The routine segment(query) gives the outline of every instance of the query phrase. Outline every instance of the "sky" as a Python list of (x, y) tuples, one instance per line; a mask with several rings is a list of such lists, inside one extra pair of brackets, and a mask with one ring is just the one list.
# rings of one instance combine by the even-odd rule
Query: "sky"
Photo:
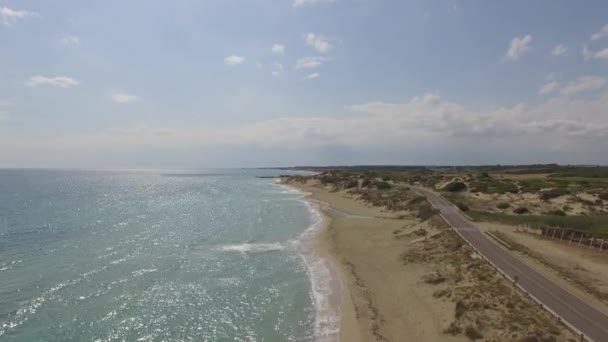
[(444, 165), (546, 163), (579, 164), (608, 164), (608, 2), (604, 0), (575, 1), (557, 0), (530, 1), (442, 0), (177, 0), (83, 1), (0, 0), (0, 167), (115, 168), (187, 168), (370, 164)]

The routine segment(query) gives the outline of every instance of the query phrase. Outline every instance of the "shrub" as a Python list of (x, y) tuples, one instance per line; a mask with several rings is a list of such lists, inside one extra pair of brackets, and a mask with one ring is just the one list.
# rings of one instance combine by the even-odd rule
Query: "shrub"
[(365, 178), (365, 180), (364, 178), (361, 184), (362, 187), (367, 187), (369, 186), (371, 182), (369, 178)]
[(600, 199), (608, 201), (608, 192), (603, 192), (605, 193), (600, 193), (598, 196)]
[(497, 208), (502, 209), (506, 209), (510, 207), (510, 204), (506, 202), (502, 202), (497, 204)]
[(563, 210), (557, 209), (558, 210), (553, 210), (549, 211), (546, 213), (547, 215), (558, 216), (566, 216), (566, 214)]
[(570, 194), (570, 192), (566, 189), (550, 189), (552, 190), (547, 190), (540, 193), (540, 199), (544, 201), (545, 201), (565, 195)]
[(524, 214), (529, 213), (529, 210), (525, 207), (519, 207), (513, 210), (513, 212), (517, 214)]
[(353, 188), (357, 187), (359, 183), (358, 182), (358, 181), (354, 179), (347, 182), (349, 183), (346, 184), (346, 188), (350, 189)]
[(388, 183), (384, 181), (379, 181), (381, 182), (375, 182), (375, 184), (374, 185), (380, 190), (384, 190), (392, 188), (390, 187), (392, 186)]
[(467, 305), (461, 300), (460, 300), (456, 303), (455, 312), (455, 318), (457, 319), (461, 318), (464, 313), (465, 313), (467, 309)]
[(470, 209), (466, 204), (462, 203), (458, 203), (456, 204), (459, 209), (464, 212), (469, 210)]
[(465, 335), (470, 338), (470, 339), (475, 340), (483, 338), (483, 335), (476, 328), (472, 326), (468, 326), (465, 330)]
[(427, 220), (435, 215), (436, 215), (436, 210), (428, 204), (424, 204), (419, 207), (416, 217), (424, 221)]
[(444, 328), (444, 333), (449, 334), (454, 336), (459, 334), (462, 333), (462, 329), (458, 324), (457, 322), (452, 322), (445, 330)]
[(465, 183), (459, 181), (456, 181), (446, 184), (442, 190), (452, 192), (457, 192), (465, 190), (467, 187)]

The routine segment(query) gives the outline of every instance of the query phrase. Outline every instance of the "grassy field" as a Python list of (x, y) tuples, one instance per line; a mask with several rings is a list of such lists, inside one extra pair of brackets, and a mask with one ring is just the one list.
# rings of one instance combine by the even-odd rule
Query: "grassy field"
[(466, 213), (476, 221), (485, 221), (501, 223), (513, 225), (529, 225), (532, 227), (541, 227), (546, 226), (582, 230), (597, 233), (604, 233), (608, 232), (608, 215), (586, 216), (562, 216), (540, 215), (514, 215), (481, 211), (471, 210)]

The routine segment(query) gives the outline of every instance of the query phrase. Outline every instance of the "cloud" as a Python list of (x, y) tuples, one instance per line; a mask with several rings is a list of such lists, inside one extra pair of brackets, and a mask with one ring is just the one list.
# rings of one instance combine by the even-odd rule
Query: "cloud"
[(321, 66), (326, 62), (331, 60), (330, 58), (318, 56), (316, 57), (306, 57), (297, 59), (296, 62), (295, 68), (298, 69), (310, 69), (317, 68)]
[(559, 83), (556, 81), (550, 81), (546, 83), (539, 89), (539, 94), (542, 95), (547, 95), (553, 92), (559, 87)]
[(551, 53), (555, 56), (559, 56), (566, 55), (568, 51), (567, 47), (562, 44), (558, 44), (560, 45), (557, 45), (553, 48)]
[(603, 88), (607, 81), (603, 78), (595, 76), (583, 76), (571, 81), (565, 86), (561, 90), (561, 94), (568, 96), (600, 89)]
[(35, 15), (35, 13), (24, 10), (17, 10), (6, 7), (0, 7), (0, 19), (5, 26), (11, 26), (18, 21), (25, 18)]
[(115, 103), (118, 104), (126, 104), (138, 102), (140, 99), (138, 96), (126, 93), (119, 92), (115, 92), (110, 95), (111, 100)]
[(597, 32), (592, 35), (591, 35), (590, 39), (591, 41), (595, 41), (608, 37), (608, 24), (606, 24)]
[(531, 35), (527, 35), (522, 37), (514, 37), (511, 41), (509, 48), (504, 58), (507, 61), (516, 61), (520, 59), (523, 55), (531, 50), (529, 46), (533, 39)]
[(286, 49), (285, 45), (279, 44), (273, 44), (272, 48), (271, 49), (272, 53), (279, 55), (284, 55), (286, 50)]
[(272, 64), (272, 68), (273, 70), (271, 72), (272, 76), (277, 77), (279, 77), (281, 74), (284, 68), (282, 64), (277, 62), (276, 62)]
[(70, 36), (66, 36), (61, 38), (60, 41), (61, 44), (66, 45), (79, 45), (80, 43), (80, 41), (79, 37), (71, 35)]
[(608, 59), (608, 48), (606, 48), (604, 49), (599, 51), (595, 53), (594, 57), (598, 59)]
[(29, 79), (25, 84), (31, 87), (37, 87), (41, 85), (45, 85), (59, 87), (67, 89), (75, 87), (81, 83), (79, 81), (72, 78), (67, 77), (63, 76), (53, 77), (49, 77), (38, 75), (37, 76), (33, 76), (29, 78)]
[(320, 53), (325, 53), (329, 51), (332, 47), (332, 46), (326, 39), (321, 36), (317, 35), (314, 33), (308, 33), (304, 35), (304, 37), (305, 43), (309, 46), (313, 48)]
[[(253, 165), (269, 164), (269, 160), (281, 160), (285, 164), (301, 163), (305, 156), (329, 153), (327, 163), (335, 164), (343, 162), (343, 152), (348, 151), (358, 156), (356, 163), (378, 163), (381, 154), (383, 163), (459, 164), (541, 162), (584, 163), (608, 163), (605, 152), (608, 148), (608, 124), (605, 119), (605, 110), (608, 106), (608, 91), (579, 99), (566, 96), (551, 97), (537, 105), (517, 104), (479, 109), (472, 109), (458, 103), (447, 101), (436, 94), (422, 94), (403, 101), (393, 102), (375, 101), (348, 106), (348, 112), (335, 116), (322, 116), (306, 115), (230, 125), (211, 124), (171, 126), (151, 126), (144, 124), (100, 130), (93, 133), (60, 134), (45, 136), (34, 134), (16, 139), (16, 135), (0, 135), (0, 159), (6, 164), (7, 156), (19, 156), (38, 151), (41, 158), (64, 156), (88, 156), (92, 150), (113, 156), (130, 150), (136, 156), (146, 151), (160, 161), (166, 160), (167, 154), (189, 156), (179, 163), (194, 159), (205, 164), (237, 159), (241, 166), (247, 165), (246, 160), (254, 160)], [(213, 160), (201, 154), (221, 151), (222, 158)], [(283, 158), (271, 159), (281, 151), (285, 152)], [(320, 161), (313, 158), (312, 163)]]
[(224, 58), (224, 64), (228, 66), (234, 66), (239, 65), (245, 62), (245, 58), (239, 56), (233, 55), (229, 56)]
[(308, 75), (307, 74), (306, 79), (310, 80), (319, 78), (320, 76), (320, 74), (318, 73), (312, 73)]
[(303, 6), (315, 4), (323, 2), (332, 2), (335, 0), (294, 0), (293, 3), (293, 7), (301, 7)]
[(587, 60), (594, 59), (608, 59), (608, 48), (598, 51), (594, 51), (590, 49), (587, 45), (584, 45), (583, 48), (582, 53), (584, 60), (589, 61)]

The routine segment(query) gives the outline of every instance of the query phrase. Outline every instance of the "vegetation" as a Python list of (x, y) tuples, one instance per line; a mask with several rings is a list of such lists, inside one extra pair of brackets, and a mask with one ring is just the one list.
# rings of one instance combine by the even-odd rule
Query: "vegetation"
[(514, 225), (529, 225), (534, 228), (549, 227), (557, 227), (561, 228), (582, 230), (592, 232), (597, 232), (608, 231), (608, 215), (582, 216), (568, 216), (546, 215), (514, 215), (482, 211), (470, 210), (467, 214), (477, 221), (486, 221), (502, 223)]
[(506, 202), (501, 202), (496, 205), (498, 209), (506, 209), (510, 207), (510, 204)]
[(520, 214), (518, 215), (525, 214), (529, 213), (529, 210), (525, 207), (518, 207), (513, 210), (513, 212), (516, 214)]
[(453, 192), (459, 192), (465, 190), (467, 187), (465, 183), (458, 181), (453, 181), (455, 182), (451, 182), (444, 186), (442, 190), (444, 191)]
[(541, 200), (545, 201), (562, 196), (570, 194), (570, 193), (571, 192), (566, 189), (562, 188), (556, 188), (558, 189), (553, 189), (540, 192), (540, 196)]

